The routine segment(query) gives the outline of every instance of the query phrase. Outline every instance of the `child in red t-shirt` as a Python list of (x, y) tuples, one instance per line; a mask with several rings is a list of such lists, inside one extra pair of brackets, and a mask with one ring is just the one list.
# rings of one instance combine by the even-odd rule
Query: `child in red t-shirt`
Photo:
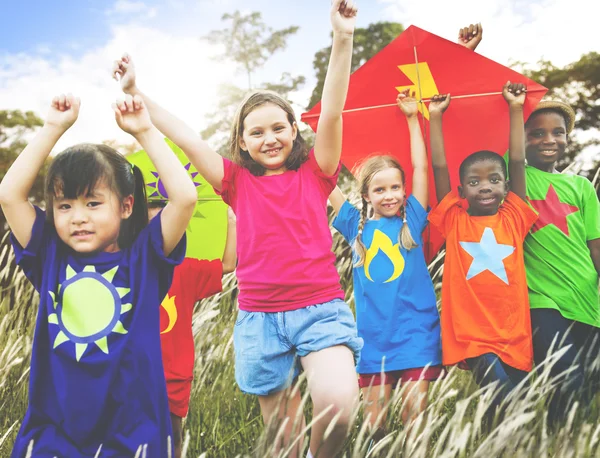
[[(188, 412), (194, 365), (194, 339), (192, 331), (192, 321), (194, 305), (198, 301), (222, 291), (221, 275), (234, 271), (236, 263), (236, 221), (234, 212), (229, 207), (227, 236), (223, 260), (200, 260), (186, 257), (181, 264), (175, 268), (171, 286), (161, 305), (160, 321), (162, 356), (173, 432), (175, 457), (179, 458), (181, 454), (183, 436), (182, 431), (182, 420)], [(166, 201), (149, 201), (148, 206), (148, 216), (151, 220), (166, 205)]]

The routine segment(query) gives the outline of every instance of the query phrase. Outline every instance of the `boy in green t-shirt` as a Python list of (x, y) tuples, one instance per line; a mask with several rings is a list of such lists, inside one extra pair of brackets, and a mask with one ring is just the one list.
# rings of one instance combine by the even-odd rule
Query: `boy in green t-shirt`
[(531, 312), (535, 364), (540, 364), (549, 354), (554, 340), (554, 350), (570, 345), (566, 353), (552, 366), (551, 375), (563, 373), (575, 363), (572, 373), (566, 378), (552, 398), (549, 408), (549, 419), (552, 423), (566, 419), (573, 398), (579, 396), (582, 406), (589, 405), (592, 397), (600, 390), (600, 375), (594, 367), (594, 361), (600, 356), (600, 312), (598, 282), (600, 271), (600, 206), (596, 192), (591, 182), (583, 177), (566, 173), (557, 173), (555, 166), (564, 153), (568, 144), (568, 135), (574, 127), (575, 112), (566, 103), (555, 101), (541, 101), (525, 123), (527, 168), (527, 193), (531, 204), (540, 215), (525, 242), (525, 257)]

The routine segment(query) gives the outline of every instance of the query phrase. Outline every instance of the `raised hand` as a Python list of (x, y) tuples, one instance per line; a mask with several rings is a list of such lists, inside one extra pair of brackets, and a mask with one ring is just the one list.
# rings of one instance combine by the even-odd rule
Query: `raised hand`
[(80, 108), (80, 99), (75, 97), (70, 93), (66, 95), (62, 94), (53, 98), (50, 109), (46, 118), (45, 125), (56, 127), (64, 131), (70, 128), (75, 122), (77, 120)]
[(417, 115), (418, 111), (418, 105), (417, 101), (415, 97), (415, 92), (413, 92), (411, 96), (409, 88), (404, 91), (399, 93), (397, 97), (397, 105), (408, 119), (409, 118)]
[(469, 26), (459, 29), (458, 44), (459, 44), (469, 49), (474, 51), (482, 39), (483, 29), (481, 23), (476, 24), (470, 24)]
[(121, 89), (126, 93), (132, 93), (136, 88), (136, 76), (135, 67), (132, 58), (125, 52), (120, 59), (113, 62), (112, 70), (111, 72), (112, 76), (116, 81), (120, 81)]
[(432, 97), (428, 108), (430, 114), (443, 114), (446, 110), (450, 104), (451, 98), (450, 94), (437, 94)]
[(503, 87), (502, 95), (510, 107), (522, 107), (524, 104), (526, 96), (526, 86), (522, 83), (512, 83), (508, 81)]
[(119, 99), (116, 103), (112, 105), (115, 115), (116, 122), (122, 130), (134, 136), (137, 136), (146, 132), (153, 127), (149, 114), (145, 106), (142, 98), (138, 95), (132, 96), (128, 95), (123, 99)]
[(331, 24), (334, 33), (348, 34), (350, 35), (354, 34), (355, 22), (358, 9), (355, 5), (353, 0), (333, 0), (330, 14), (331, 16)]

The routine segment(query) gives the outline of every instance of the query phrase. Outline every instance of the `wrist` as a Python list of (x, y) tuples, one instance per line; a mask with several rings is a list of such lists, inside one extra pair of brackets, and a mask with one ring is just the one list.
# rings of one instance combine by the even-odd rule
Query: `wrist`
[(152, 125), (145, 129), (135, 133), (130, 134), (145, 148), (146, 144), (156, 139), (157, 134), (162, 140), (162, 137), (156, 128)]
[(122, 89), (125, 94), (131, 95), (133, 96), (137, 95), (141, 95), (141, 92), (135, 84), (131, 86), (126, 88), (124, 88)]
[(59, 137), (63, 135), (71, 126), (72, 124), (68, 126), (66, 126), (45, 122), (42, 128), (42, 131), (47, 134), (53, 135)]
[(347, 32), (349, 31), (341, 31), (333, 30), (333, 35), (334, 39), (341, 40), (348, 40), (352, 41), (353, 39), (354, 32), (353, 31)]
[(515, 105), (510, 104), (509, 107), (510, 113), (513, 114), (522, 114), (523, 112), (523, 104)]

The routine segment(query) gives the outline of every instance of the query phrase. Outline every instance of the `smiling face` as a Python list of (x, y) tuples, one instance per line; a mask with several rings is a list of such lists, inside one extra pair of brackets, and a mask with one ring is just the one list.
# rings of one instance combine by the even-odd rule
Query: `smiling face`
[(382, 217), (392, 217), (398, 213), (405, 200), (405, 191), (400, 170), (392, 167), (388, 167), (375, 173), (372, 178), (369, 184), (367, 193), (364, 197), (366, 201), (370, 203), (374, 212), (373, 219), (378, 219)]
[(297, 133), (297, 125), (290, 123), (286, 112), (280, 107), (269, 102), (256, 108), (247, 115), (243, 122), (243, 133), (240, 139), (240, 146), (242, 150), (246, 151), (255, 162), (265, 168), (265, 175), (271, 175), (280, 174), (286, 171), (286, 162), (291, 153)]
[(73, 199), (66, 199), (59, 191), (53, 200), (53, 219), (56, 230), (61, 240), (76, 252), (80, 253), (113, 252), (119, 251), (118, 240), (122, 220), (131, 216), (133, 205), (133, 196), (128, 196), (120, 202), (118, 196), (104, 183), (100, 183), (86, 195), (81, 195)]
[(526, 158), (529, 165), (544, 171), (552, 172), (558, 160), (564, 155), (568, 142), (566, 125), (564, 117), (555, 111), (542, 111), (534, 114), (527, 122), (525, 128), (526, 142), (525, 146), (526, 150)]
[(484, 216), (496, 214), (499, 206), (508, 193), (508, 183), (503, 168), (497, 160), (486, 159), (477, 161), (471, 164), (466, 168), (464, 176), (461, 177), (461, 186), (459, 186), (459, 192), (460, 196), (468, 201), (469, 205), (469, 214), (476, 216)]

